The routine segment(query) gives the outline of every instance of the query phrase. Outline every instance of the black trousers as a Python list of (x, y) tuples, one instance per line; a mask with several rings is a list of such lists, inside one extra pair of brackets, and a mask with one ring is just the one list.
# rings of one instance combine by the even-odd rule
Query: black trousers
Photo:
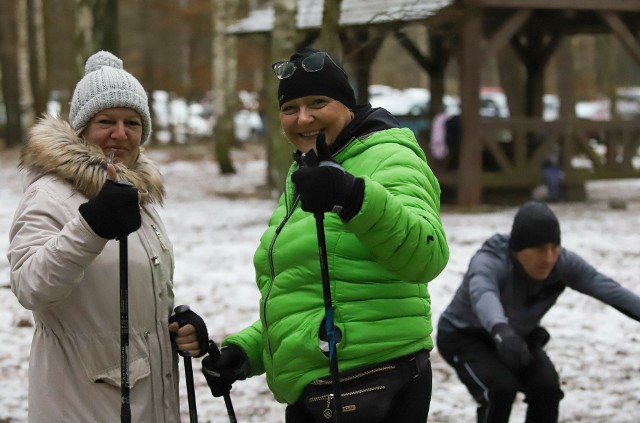
[[(422, 368), (417, 376), (409, 381), (394, 397), (388, 413), (379, 423), (426, 423), (429, 411), (432, 391), (432, 374), (431, 363), (427, 358), (426, 363)], [(311, 423), (316, 422), (306, 409), (301, 400), (286, 407), (285, 420), (286, 423)], [(371, 423), (362, 421), (357, 423)], [(334, 420), (326, 420), (331, 423)]]
[(559, 376), (552, 362), (540, 346), (534, 345), (529, 348), (534, 357), (531, 365), (516, 372), (509, 370), (499, 359), (493, 342), (489, 336), (480, 336), (462, 331), (451, 333), (437, 333), (437, 347), (442, 357), (456, 370), (457, 374), (477, 403), (477, 423), (508, 423), (513, 403), (517, 392), (524, 392), (526, 404), (528, 404), (525, 423), (557, 423), (559, 404), (564, 395), (560, 387)]

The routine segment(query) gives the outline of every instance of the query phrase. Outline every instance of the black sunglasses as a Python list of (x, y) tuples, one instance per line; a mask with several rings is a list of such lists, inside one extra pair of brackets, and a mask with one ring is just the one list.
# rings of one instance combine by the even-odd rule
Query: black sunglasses
[(272, 64), (272, 68), (277, 78), (281, 80), (291, 77), (297, 68), (296, 62), (300, 64), (301, 68), (305, 71), (311, 73), (320, 71), (324, 67), (325, 61), (325, 57), (328, 57), (346, 76), (346, 73), (331, 57), (327, 52), (317, 52), (308, 56), (301, 61), (280, 61)]

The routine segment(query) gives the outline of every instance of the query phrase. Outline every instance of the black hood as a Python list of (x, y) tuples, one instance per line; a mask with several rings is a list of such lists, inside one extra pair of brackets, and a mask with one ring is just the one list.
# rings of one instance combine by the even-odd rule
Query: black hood
[(338, 151), (348, 144), (354, 138), (359, 138), (375, 132), (391, 128), (396, 128), (400, 126), (396, 118), (384, 108), (372, 108), (370, 104), (356, 106), (353, 110), (355, 115), (353, 120), (343, 129), (331, 146), (330, 150), (333, 154)]

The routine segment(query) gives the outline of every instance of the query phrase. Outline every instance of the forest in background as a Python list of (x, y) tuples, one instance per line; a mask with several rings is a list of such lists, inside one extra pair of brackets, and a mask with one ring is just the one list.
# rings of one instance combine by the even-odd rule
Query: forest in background
[[(25, 140), (27, 130), (46, 108), (47, 101), (53, 96), (61, 103), (64, 117), (73, 88), (82, 75), (84, 61), (93, 51), (108, 49), (123, 59), (126, 69), (138, 78), (149, 92), (160, 90), (193, 102), (206, 98), (212, 100), (218, 123), (211, 139), (223, 172), (234, 172), (228, 153), (234, 141), (232, 117), (242, 106), (238, 99), (239, 91), (257, 92), (262, 112), (267, 115), (267, 126), (278, 124), (269, 115), (272, 93), (269, 64), (273, 58), (285, 58), (302, 39), (289, 22), (295, 22), (295, 0), (2, 0), (0, 4), (0, 62), (2, 107), (0, 107), (0, 148), (20, 145)], [(640, 75), (633, 61), (617, 42), (605, 35), (571, 37), (570, 44), (573, 54), (576, 100), (588, 100), (612, 93), (618, 86), (640, 86)], [(413, 87), (430, 88), (427, 74), (398, 44), (394, 37), (386, 37), (371, 70), (371, 83), (401, 88)], [(277, 11), (274, 29), (270, 38), (259, 34), (227, 36), (224, 29), (254, 9), (274, 5)], [(425, 24), (410, 24), (403, 30), (422, 51), (428, 51), (427, 30)], [(269, 146), (270, 163), (277, 169), (289, 161), (289, 151), (277, 149), (280, 143)], [(446, 92), (457, 96), (457, 66), (453, 60), (447, 67)], [(500, 86), (496, 63), (490, 63), (483, 75), (483, 86)], [(551, 65), (545, 83), (547, 92), (555, 93), (557, 67)], [(321, 42), (330, 45), (332, 23), (324, 19)], [(340, 0), (325, 0), (325, 8), (340, 8)], [(274, 170), (269, 177), (272, 182), (281, 180), (281, 171)]]

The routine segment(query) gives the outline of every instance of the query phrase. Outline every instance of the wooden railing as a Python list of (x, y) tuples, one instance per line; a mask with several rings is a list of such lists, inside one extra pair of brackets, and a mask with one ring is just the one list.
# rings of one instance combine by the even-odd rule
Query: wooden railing
[[(618, 121), (590, 121), (574, 118), (545, 121), (541, 119), (515, 117), (508, 119), (481, 119), (479, 139), (483, 146), (483, 163), (482, 188), (532, 188), (542, 183), (543, 179), (542, 168), (546, 160), (556, 157), (565, 174), (565, 182), (570, 185), (582, 184), (589, 179), (603, 179), (640, 177), (640, 120)], [(446, 162), (440, 162), (429, 159), (442, 185), (456, 186), (457, 181), (457, 169), (446, 166)]]

